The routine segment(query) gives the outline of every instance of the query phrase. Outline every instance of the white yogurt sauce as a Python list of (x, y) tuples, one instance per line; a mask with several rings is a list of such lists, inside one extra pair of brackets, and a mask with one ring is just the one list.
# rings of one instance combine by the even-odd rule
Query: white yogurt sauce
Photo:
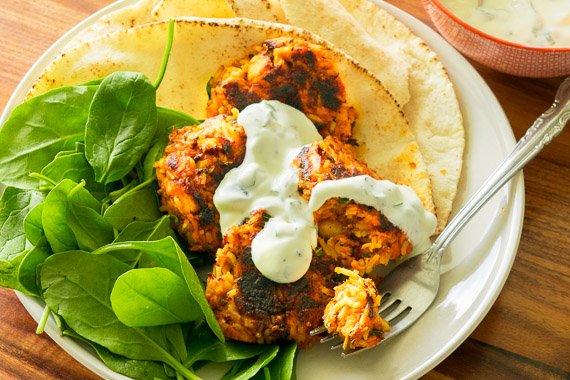
[(373, 207), (382, 213), (393, 225), (398, 227), (405, 232), (415, 251), (427, 249), (431, 243), (429, 237), (434, 233), (437, 223), (436, 216), (426, 210), (415, 192), (408, 186), (397, 185), (387, 180), (378, 180), (366, 175), (362, 175), (333, 181), (322, 181), (313, 188), (309, 204), (310, 211), (316, 211), (329, 199), (335, 197), (349, 198), (358, 203)]
[(463, 21), (472, 26), (496, 37), (513, 42), (525, 45), (543, 47), (570, 47), (570, 0), (441, 0), (442, 4)]
[(241, 165), (227, 173), (215, 192), (214, 203), (220, 215), (220, 223), (222, 231), (240, 223), (254, 210), (265, 209), (271, 217), (253, 240), (251, 249), (253, 262), (258, 270), (270, 280), (281, 283), (289, 283), (299, 280), (308, 270), (317, 241), (317, 231), (312, 214), (329, 198), (342, 197), (377, 208), (396, 226), (406, 232), (411, 243), (417, 247), (427, 242), (435, 229), (436, 221), (434, 216), (426, 211), (416, 194), (411, 188), (394, 184), (388, 181), (378, 181), (368, 176), (362, 176), (320, 183), (314, 188), (309, 202), (298, 194), (298, 169), (291, 164), (302, 147), (322, 139), (313, 123), (300, 111), (277, 101), (265, 101), (246, 107), (238, 116), (237, 122), (244, 127), (247, 137), (245, 157)]
[(259, 209), (266, 209), (271, 218), (252, 241), (252, 260), (259, 271), (270, 280), (281, 283), (293, 282), (301, 278), (308, 270), (317, 238), (313, 217), (307, 206), (307, 201), (298, 194), (298, 169), (291, 164), (302, 147), (322, 139), (312, 122), (301, 111), (277, 101), (264, 101), (247, 107), (239, 115), (237, 120), (244, 128), (247, 136), (246, 151), (243, 163), (226, 174), (214, 195), (214, 204), (219, 212), (222, 231), (241, 222), (253, 211)]

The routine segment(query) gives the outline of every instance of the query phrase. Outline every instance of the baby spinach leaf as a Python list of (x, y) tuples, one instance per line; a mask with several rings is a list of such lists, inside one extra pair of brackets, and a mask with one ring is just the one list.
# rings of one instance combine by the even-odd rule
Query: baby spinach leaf
[(71, 329), (65, 329), (62, 334), (82, 341), (88, 344), (93, 348), (104, 363), (112, 370), (118, 373), (134, 379), (146, 380), (167, 379), (171, 379), (171, 377), (167, 375), (161, 362), (153, 361), (146, 361), (130, 359), (113, 353), (104, 347), (84, 338)]
[(187, 353), (186, 349), (185, 332), (186, 330), (181, 327), (185, 326), (182, 324), (176, 323), (164, 326), (167, 340), (167, 345), (171, 354), (181, 363), (185, 360)]
[(180, 247), (176, 244), (176, 251), (178, 255), (179, 264), (191, 294), (200, 306), (204, 314), (206, 321), (210, 328), (220, 341), (224, 342), (225, 340), (222, 330), (205, 296), (204, 289), (200, 280), (193, 267)]
[(97, 88), (93, 86), (75, 86), (58, 88), (30, 99), (15, 108), (6, 122), (0, 130), (0, 140), (2, 144), (0, 151), (0, 181), (7, 185), (27, 189), (37, 189), (39, 185), (38, 179), (30, 178), (28, 174), (32, 172), (40, 172), (55, 156), (60, 151), (73, 149), (75, 142), (83, 140), (85, 127), (91, 101)]
[(38, 296), (41, 294), (38, 286), (38, 266), (42, 264), (52, 253), (51, 249), (44, 235), (40, 238), (35, 247), (28, 251), (22, 260), (19, 267), (17, 276), (20, 283), (29, 293)]
[[(156, 221), (150, 222), (143, 222), (135, 221), (127, 225), (119, 234), (115, 239), (113, 243), (132, 241), (154, 241), (163, 239), (168, 236), (170, 236), (175, 240), (177, 239), (175, 233), (170, 224), (170, 217), (166, 215)], [(108, 253), (131, 266), (141, 265), (140, 261), (142, 252), (137, 250), (116, 250)], [(148, 265), (147, 260), (143, 260), (145, 263), (144, 267), (153, 267), (157, 265), (153, 260), (153, 265)]]
[[(83, 180), (87, 183), (85, 186), (97, 199), (101, 199), (106, 196), (105, 188), (103, 184), (95, 181), (95, 175), (93, 169), (86, 159), (84, 153), (72, 151), (64, 154), (59, 154), (47, 165), (42, 169), (41, 174), (51, 179), (57, 183), (64, 179), (69, 179), (78, 183)], [(39, 184), (41, 189), (48, 188), (47, 186)]]
[(157, 107), (158, 125), (158, 129), (162, 134), (166, 133), (167, 135), (172, 132), (172, 129), (190, 125), (199, 125), (200, 121), (189, 115), (183, 112), (172, 109), (161, 107)]
[(86, 158), (94, 169), (95, 173), (95, 179), (100, 182), (107, 183), (121, 179), (130, 172), (148, 149), (157, 127), (156, 91), (149, 79), (143, 73), (125, 72), (116, 72), (111, 74), (102, 81), (92, 101), (85, 130), (85, 136)]
[(104, 213), (104, 218), (116, 229), (120, 231), (124, 229), (129, 224), (134, 221), (154, 221), (162, 217), (163, 213), (160, 210), (160, 205), (154, 183), (149, 181), (130, 190), (118, 198)]
[(270, 348), (262, 354), (256, 359), (250, 359), (245, 361), (240, 367), (239, 372), (231, 377), (232, 380), (246, 380), (251, 378), (255, 376), (259, 371), (270, 363), (276, 356), (279, 350), (279, 346), (275, 345)]
[(119, 242), (112, 243), (93, 251), (93, 254), (111, 254), (113, 251), (126, 249), (143, 251), (151, 257), (160, 267), (167, 268), (181, 277), (183, 276), (180, 266), (176, 249), (177, 245), (175, 241), (170, 237), (157, 241), (141, 241)]
[(71, 180), (65, 179), (52, 189), (45, 199), (42, 215), (42, 223), (45, 235), (54, 253), (78, 249), (78, 243), (72, 230), (67, 223), (67, 195), (73, 190), (77, 184)]
[(39, 203), (33, 208), (29, 212), (25, 217), (24, 222), (24, 229), (27, 240), (33, 245), (37, 245), (40, 239), (45, 236), (43, 227), (41, 219), (44, 205), (43, 203)]
[(18, 281), (17, 276), (20, 263), (27, 253), (31, 246), (26, 239), (24, 227), (24, 221), (26, 216), (35, 206), (41, 202), (43, 198), (40, 192), (7, 187), (4, 191), (0, 200), (0, 286), (18, 290), (28, 293), (21, 285)]
[(291, 380), (294, 376), (295, 364), (297, 349), (297, 344), (294, 342), (285, 346), (281, 346), (281, 347), (277, 355), (268, 365), (270, 376), (272, 380)]
[(117, 278), (132, 268), (108, 255), (102, 254), (96, 255), (81, 251), (69, 251), (52, 255), (43, 264), (40, 272), (41, 286), (47, 306), (65, 320), (66, 324), (84, 338), (101, 345), (118, 355), (137, 360), (162, 361), (173, 367), (177, 372), (190, 379), (200, 379), (185, 367), (168, 352), (167, 326), (140, 328), (132, 328), (121, 323), (113, 312), (110, 299), (110, 295)]
[(200, 307), (204, 315), (209, 326), (221, 342), (225, 341), (223, 334), (214, 314), (205, 296), (204, 289), (200, 280), (185, 254), (172, 237), (168, 237), (159, 241), (145, 242), (131, 242), (113, 243), (100, 248), (92, 253), (99, 254), (108, 253), (114, 250), (121, 249), (135, 249), (140, 250), (149, 255), (159, 266), (169, 269), (181, 277), (185, 280), (191, 295)]
[(151, 222), (135, 221), (126, 226), (115, 239), (114, 242), (129, 241), (154, 241), (163, 239), (169, 236), (176, 240), (176, 235), (171, 226), (170, 220), (171, 216), (165, 215), (159, 219)]
[(211, 331), (204, 322), (198, 322), (191, 332), (188, 338), (188, 353), (184, 365), (188, 367), (192, 366), (195, 362), (203, 360), (218, 362), (224, 362), (251, 358), (259, 355), (272, 347), (267, 345), (244, 343), (232, 340), (228, 340), (222, 343)]
[(74, 187), (69, 193), (67, 197), (67, 207), (66, 211), (67, 223), (75, 236), (78, 245), (81, 250), (89, 251), (93, 251), (101, 246), (112, 242), (114, 238), (114, 232), (113, 228), (100, 214), (102, 206), (100, 202), (91, 195), (84, 187), (84, 181)]
[(148, 268), (134, 269), (125, 273), (118, 278), (111, 294), (111, 302), (115, 313), (121, 322), (128, 326), (134, 327), (153, 326), (190, 322), (203, 315), (199, 307), (190, 294), (183, 279), (168, 269), (156, 267), (158, 268)]

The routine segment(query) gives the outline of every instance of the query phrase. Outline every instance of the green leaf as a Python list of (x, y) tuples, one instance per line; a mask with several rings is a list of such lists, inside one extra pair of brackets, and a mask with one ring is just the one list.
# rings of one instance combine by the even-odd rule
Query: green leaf
[(104, 347), (84, 338), (71, 329), (65, 329), (62, 334), (82, 341), (88, 344), (93, 348), (104, 363), (113, 371), (131, 378), (145, 380), (167, 379), (171, 379), (171, 377), (167, 375), (164, 369), (164, 365), (160, 362), (154, 361), (146, 361), (130, 359), (113, 353)]
[(115, 313), (121, 322), (128, 326), (135, 327), (154, 326), (178, 323), (184, 323), (192, 321), (203, 315), (199, 307), (190, 294), (183, 279), (168, 269), (164, 268), (144, 268), (131, 270), (118, 277), (111, 294), (111, 302)]
[[(127, 225), (119, 234), (115, 239), (113, 243), (132, 241), (154, 241), (163, 239), (169, 236), (176, 240), (177, 238), (175, 233), (171, 226), (169, 216), (166, 215), (156, 221), (150, 222), (143, 222), (135, 221)], [(132, 266), (136, 265), (141, 266), (140, 260), (142, 252), (138, 250), (116, 250), (109, 253), (120, 260)]]
[(31, 294), (39, 296), (41, 295), (38, 285), (39, 281), (38, 274), (38, 267), (53, 253), (44, 235), (37, 243), (35, 247), (28, 251), (21, 262), (18, 271), (18, 280), (22, 286), (24, 288)]
[(9, 118), (0, 130), (0, 140), (2, 144), (0, 151), (0, 181), (7, 185), (27, 189), (38, 189), (39, 183), (37, 179), (28, 177), (31, 172), (40, 172), (44, 166), (51, 162), (59, 151), (73, 149), (75, 142), (83, 140), (85, 127), (91, 102), (96, 90), (95, 86), (78, 86), (76, 87), (63, 87), (32, 98), (18, 106), (13, 110)]
[[(49, 178), (58, 183), (64, 179), (69, 179), (78, 183), (83, 180), (86, 184), (85, 187), (98, 199), (104, 198), (106, 194), (104, 185), (95, 181), (95, 176), (94, 171), (86, 159), (84, 153), (72, 151), (71, 153), (59, 154), (47, 165), (42, 169), (41, 174)], [(41, 190), (48, 187), (40, 185)]]
[(266, 351), (262, 354), (256, 359), (251, 359), (242, 364), (238, 373), (232, 376), (232, 380), (246, 380), (251, 378), (255, 376), (259, 371), (270, 363), (276, 356), (279, 350), (279, 346), (271, 346), (271, 348)]
[(188, 354), (184, 365), (188, 367), (192, 366), (195, 362), (203, 360), (218, 362), (225, 362), (251, 358), (257, 356), (271, 348), (269, 345), (252, 344), (229, 340), (222, 342), (215, 336), (205, 323), (199, 322), (191, 332), (188, 338)]
[(293, 342), (285, 346), (282, 346), (274, 360), (271, 361), (268, 366), (269, 372), (270, 372), (271, 380), (290, 380), (295, 377), (294, 371), (295, 369), (295, 364), (297, 349), (297, 344)]
[(37, 245), (40, 239), (45, 235), (41, 219), (44, 205), (43, 203), (39, 203), (27, 214), (24, 220), (24, 229), (27, 240), (33, 245)]
[(93, 254), (111, 254), (115, 251), (122, 250), (133, 250), (142, 251), (147, 254), (156, 262), (158, 266), (169, 269), (182, 278), (183, 276), (177, 253), (177, 243), (170, 237), (157, 241), (141, 241), (119, 242), (112, 243), (102, 247), (94, 251)]
[(132, 328), (121, 323), (113, 312), (110, 297), (112, 289), (118, 277), (132, 268), (105, 254), (96, 255), (81, 251), (69, 251), (52, 255), (42, 265), (40, 274), (41, 286), (46, 304), (54, 312), (63, 318), (69, 327), (83, 337), (108, 349), (115, 354), (138, 360), (162, 361), (190, 379), (200, 379), (183, 366), (169, 351), (169, 342), (173, 339), (168, 337), (169, 327), (164, 326), (141, 328)]
[(144, 74), (131, 72), (116, 72), (109, 75), (100, 85), (93, 99), (86, 125), (85, 134), (86, 158), (94, 169), (95, 173), (95, 179), (100, 182), (107, 183), (121, 179), (130, 172), (148, 149), (157, 128), (156, 91), (152, 84)]
[(167, 136), (171, 132), (173, 128), (179, 128), (184, 126), (195, 125), (199, 125), (201, 122), (193, 117), (183, 112), (172, 109), (161, 107), (157, 107), (158, 125), (158, 129), (163, 132), (161, 134), (167, 133)]
[(161, 218), (163, 214), (160, 210), (160, 204), (154, 183), (149, 182), (143, 186), (140, 186), (133, 189), (124, 194), (107, 209), (104, 214), (105, 220), (111, 224), (116, 229), (120, 231), (124, 229), (129, 224), (135, 221), (147, 221), (151, 222)]
[(204, 315), (209, 326), (221, 342), (225, 341), (223, 334), (214, 314), (205, 295), (202, 283), (182, 250), (173, 238), (169, 237), (162, 240), (149, 242), (131, 242), (113, 243), (100, 248), (92, 253), (97, 254), (109, 253), (115, 250), (130, 249), (140, 250), (147, 254), (160, 266), (168, 269), (185, 279), (186, 283), (191, 294), (200, 307)]
[(52, 189), (45, 199), (42, 215), (42, 223), (45, 235), (54, 253), (78, 249), (78, 243), (72, 230), (67, 223), (67, 196), (78, 184), (70, 180), (65, 179)]
[(20, 263), (27, 253), (31, 246), (26, 239), (24, 227), (24, 221), (26, 216), (35, 206), (41, 202), (43, 198), (40, 192), (7, 187), (4, 191), (0, 200), (0, 286), (28, 292), (19, 283), (17, 275)]
[(114, 239), (114, 232), (113, 228), (100, 214), (102, 206), (100, 202), (89, 193), (84, 187), (84, 181), (73, 188), (69, 193), (67, 197), (67, 207), (66, 211), (67, 223), (75, 236), (78, 245), (81, 250), (88, 251), (92, 251), (104, 245), (111, 243)]
[(220, 341), (224, 342), (225, 338), (213, 311), (210, 306), (208, 301), (205, 296), (204, 289), (200, 280), (194, 269), (183, 252), (177, 244), (176, 247), (176, 251), (178, 255), (179, 263), (190, 292), (194, 298), (199, 304), (206, 319), (206, 321), (210, 328), (218, 338)]

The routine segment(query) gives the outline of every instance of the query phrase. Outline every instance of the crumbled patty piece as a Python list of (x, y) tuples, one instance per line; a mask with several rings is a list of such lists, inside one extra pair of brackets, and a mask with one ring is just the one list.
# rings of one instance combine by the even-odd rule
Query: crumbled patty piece
[(242, 126), (237, 123), (234, 117), (222, 115), (208, 119), (200, 125), (189, 126), (173, 131), (170, 137), (170, 143), (166, 148), (163, 156), (155, 165), (163, 211), (177, 217), (173, 221), (174, 227), (189, 244), (189, 249), (193, 251), (204, 251), (213, 255), (222, 244), (222, 236), (219, 224), (219, 215), (213, 204), (213, 197), (216, 189), (226, 173), (234, 167), (239, 166), (243, 160), (245, 153), (246, 136)]
[[(318, 226), (318, 241), (323, 254), (340, 261), (343, 267), (355, 269), (361, 274), (370, 273), (374, 267), (385, 264), (390, 260), (410, 253), (413, 247), (406, 237), (405, 233), (390, 223), (388, 219), (375, 208), (357, 203), (351, 200), (342, 198), (331, 198), (314, 213), (314, 219)], [(320, 182), (328, 180), (334, 180), (361, 175), (368, 175), (376, 179), (380, 179), (375, 173), (350, 154), (350, 148), (333, 137), (328, 137), (323, 140), (304, 147), (293, 163), (299, 168), (299, 191), (305, 198), (309, 199), (313, 188)]]
[(348, 276), (347, 280), (334, 288), (335, 294), (332, 300), (327, 304), (323, 317), (323, 322), (329, 333), (338, 334), (344, 341), (343, 348), (372, 347), (384, 340), (384, 333), (390, 330), (389, 324), (379, 316), (378, 311), (382, 297), (377, 292), (373, 280), (360, 277), (357, 273), (358, 272), (336, 267), (335, 272)]
[(248, 105), (263, 100), (278, 100), (302, 111), (312, 121), (323, 136), (333, 135), (343, 141), (348, 141), (352, 134), (352, 128), (357, 117), (357, 112), (353, 106), (347, 103), (345, 90), (334, 61), (327, 53), (323, 47), (303, 40), (282, 37), (264, 41), (257, 49), (259, 53), (221, 69), (211, 81), (211, 97), (207, 109), (207, 117), (222, 114), (230, 114), (233, 107), (241, 111)]
[(286, 284), (276, 283), (266, 278), (257, 270), (251, 258), (251, 242), (264, 225), (264, 210), (256, 210), (241, 225), (232, 227), (226, 233), (224, 239), (224, 247), (218, 250), (213, 270), (208, 277), (206, 295), (224, 334), (228, 338), (253, 343), (281, 343), (291, 340), (296, 341), (300, 348), (310, 347), (319, 337), (310, 337), (309, 332), (321, 324), (324, 309), (334, 293), (332, 289), (338, 282), (338, 276), (334, 274), (335, 262), (327, 258), (322, 258), (314, 255), (308, 272), (298, 281)]

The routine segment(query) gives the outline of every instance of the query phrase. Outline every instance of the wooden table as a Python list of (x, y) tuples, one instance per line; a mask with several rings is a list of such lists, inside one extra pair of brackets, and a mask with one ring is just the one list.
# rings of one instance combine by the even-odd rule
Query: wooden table
[[(570, 239), (568, 235), (570, 226), (570, 131), (565, 131), (525, 168), (526, 209), (522, 236), (516, 260), (502, 292), (487, 316), (469, 338), (452, 354), (423, 378), (430, 379), (570, 379)], [(0, 14), (0, 110), (4, 107), (19, 81), (41, 54), (65, 32), (87, 16), (112, 2), (112, 0), (22, 0), (10, 1), (4, 0)], [(0, 379), (100, 379), (73, 359), (45, 335), (38, 336), (34, 333), (36, 325), (12, 291), (0, 288)], [(518, 140), (539, 114), (547, 109), (562, 78), (546, 79), (525, 79), (498, 73), (474, 63), (475, 67), (487, 82), (501, 103)], [(394, 4), (433, 27), (422, 7), (420, 0), (389, 0)]]

